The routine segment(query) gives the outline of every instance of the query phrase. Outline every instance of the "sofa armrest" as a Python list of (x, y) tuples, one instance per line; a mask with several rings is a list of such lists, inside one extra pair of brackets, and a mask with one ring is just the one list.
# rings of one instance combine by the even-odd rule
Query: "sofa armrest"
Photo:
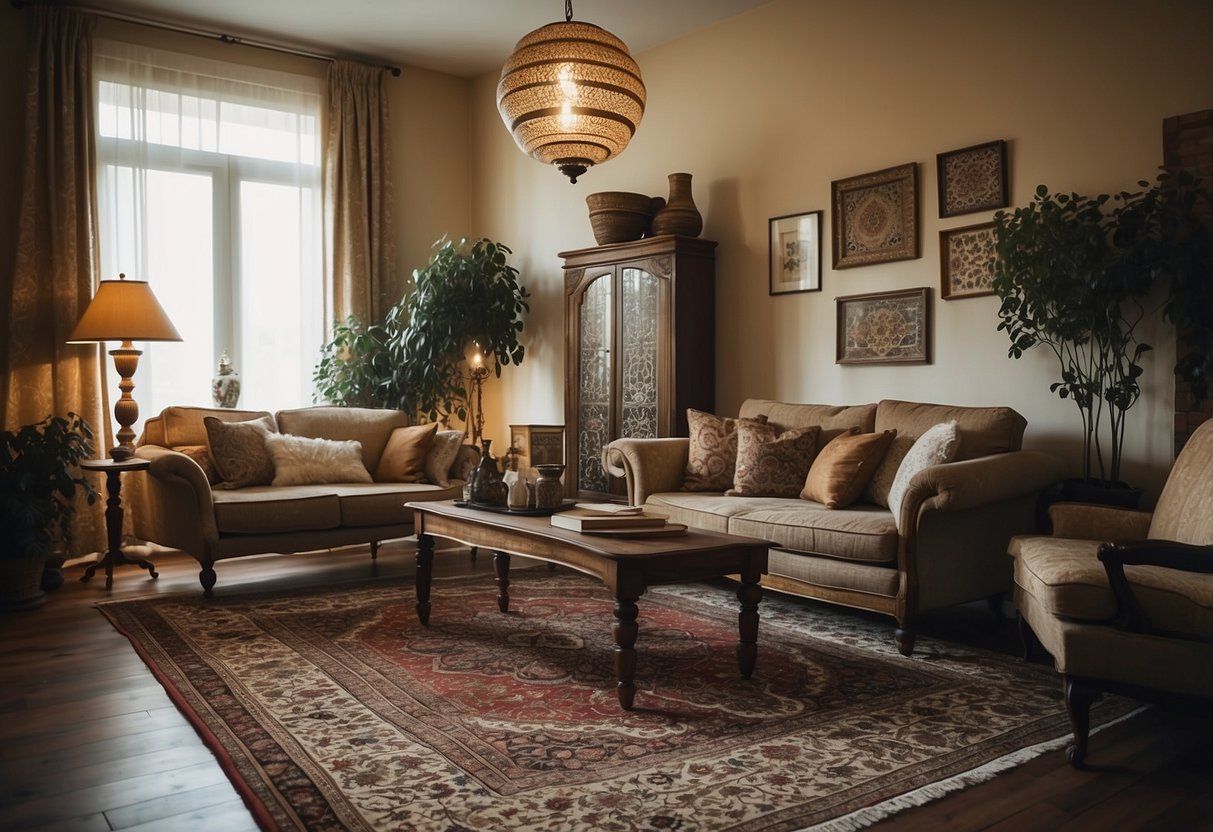
[(1041, 452), (1020, 450), (932, 466), (918, 473), (911, 481), (902, 502), (898, 527), (904, 531), (916, 527), (920, 513), (931, 510), (956, 511), (989, 505), (1039, 492), (1063, 479), (1061, 462), (1051, 455)]
[(211, 488), (201, 467), (185, 454), (158, 445), (143, 445), (137, 449), (136, 456), (150, 462), (149, 469), (139, 485), (140, 499), (133, 516), (136, 535), (143, 539), (182, 550), (198, 558), (208, 556), (213, 544), (218, 538)]
[(1049, 509), (1053, 537), (1093, 540), (1141, 540), (1147, 536), (1152, 517), (1152, 512), (1088, 503), (1064, 502), (1051, 505)]
[(650, 494), (679, 490), (684, 482), (689, 453), (690, 439), (685, 437), (634, 439), (627, 438), (614, 440), (603, 449), (602, 458), (604, 468), (611, 475), (625, 478), (629, 505), (643, 505)]
[(1137, 601), (1124, 570), (1124, 565), (1147, 565), (1199, 574), (1213, 574), (1213, 546), (1200, 546), (1162, 540), (1143, 539), (1128, 542), (1104, 543), (1100, 545), (1097, 556), (1104, 566), (1107, 577), (1117, 603), (1117, 612), (1114, 623), (1117, 628), (1131, 632), (1148, 634), (1153, 632), (1148, 616)]

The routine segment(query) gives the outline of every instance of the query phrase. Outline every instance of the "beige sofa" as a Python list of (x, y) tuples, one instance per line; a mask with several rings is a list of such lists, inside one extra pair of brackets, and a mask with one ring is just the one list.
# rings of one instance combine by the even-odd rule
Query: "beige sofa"
[(873, 404), (843, 407), (746, 400), (740, 408), (739, 417), (764, 417), (781, 429), (821, 425), (818, 447), (854, 426), (861, 432), (897, 430), (900, 437), (916, 438), (938, 423), (957, 419), (960, 439), (956, 461), (926, 468), (911, 480), (897, 521), (887, 507), (863, 502), (838, 510), (800, 498), (726, 496), (722, 493), (682, 491), (690, 440), (686, 438), (618, 439), (604, 449), (604, 464), (613, 475), (625, 477), (629, 503), (646, 506), (692, 526), (766, 539), (773, 543), (763, 587), (891, 615), (897, 621), (895, 636), (899, 650), (908, 657), (913, 651), (915, 617), (921, 611), (982, 599), (999, 600), (1013, 585), (1005, 553), (1011, 536), (1035, 530), (1038, 493), (1061, 479), (1061, 464), (1050, 455), (1021, 449), (1026, 419), (1006, 407), (962, 407), (888, 400)]
[[(129, 475), (125, 492), (132, 514), (135, 535), (141, 539), (187, 552), (201, 563), (200, 582), (209, 597), (216, 581), (214, 565), (218, 560), (252, 554), (297, 552), (368, 543), (375, 558), (379, 541), (412, 535), (412, 513), (404, 508), (405, 501), (454, 499), (462, 495), (463, 480), (451, 480), (447, 489), (430, 483), (366, 482), (278, 486), (262, 485), (227, 490), (211, 486), (203, 467), (187, 454), (208, 444), (203, 418), (213, 416), (228, 422), (246, 421), (269, 415), (265, 412), (172, 406), (147, 421), (135, 455), (152, 463), (146, 473)], [(361, 442), (362, 460), (368, 472), (373, 472), (393, 430), (411, 423), (401, 411), (323, 406), (279, 411), (271, 416), (279, 432), (308, 437)], [(479, 453), (473, 446), (464, 445), (452, 470), (470, 468)]]

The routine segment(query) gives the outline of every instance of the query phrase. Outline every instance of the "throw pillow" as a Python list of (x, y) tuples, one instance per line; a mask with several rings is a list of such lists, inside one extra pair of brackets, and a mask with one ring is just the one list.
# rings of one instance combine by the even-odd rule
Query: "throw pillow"
[(870, 502), (876, 505), (888, 507), (889, 491), (902, 461), (915, 441), (913, 436), (898, 435), (894, 438), (875, 471), (864, 492), (864, 497)]
[[(738, 419), (723, 417), (689, 408), (687, 413), (690, 444), (682, 491), (725, 491), (733, 486), (737, 454), (737, 429)], [(767, 421), (764, 415), (753, 421)]]
[(438, 426), (437, 422), (420, 425), (394, 428), (382, 453), (374, 475), (374, 482), (419, 482), (425, 475), (425, 458), (436, 434)]
[(256, 485), (269, 485), (274, 477), (274, 467), (265, 445), (265, 438), (276, 431), (271, 417), (264, 416), (254, 420), (242, 422), (225, 422), (213, 416), (206, 416), (204, 420), (209, 454), (222, 481), (216, 487), (230, 489)]
[(172, 450), (187, 455), (202, 468), (209, 484), (213, 486), (220, 482), (220, 477), (210, 456), (206, 445), (184, 445), (172, 447)]
[(424, 459), (425, 480), (444, 488), (450, 487), (450, 472), (465, 438), (464, 431), (447, 430), (436, 433)]
[(857, 500), (896, 435), (895, 429), (878, 433), (850, 433), (841, 435), (826, 444), (813, 462), (800, 494), (802, 498), (817, 501), (831, 509), (844, 508)]
[(265, 437), (265, 445), (274, 465), (273, 485), (278, 486), (323, 483), (371, 482), (371, 478), (362, 461), (362, 444), (356, 440), (330, 440), (285, 434), (273, 434)]
[(888, 494), (888, 506), (900, 529), (900, 512), (903, 499), (911, 481), (916, 474), (928, 467), (949, 462), (955, 458), (959, 445), (959, 429), (956, 420), (935, 425), (922, 434), (913, 444), (901, 462)]
[(737, 427), (737, 456), (733, 487), (725, 492), (729, 496), (762, 496), (797, 497), (815, 455), (820, 426), (813, 426), (791, 429), (780, 433), (776, 426), (763, 422), (739, 420)]

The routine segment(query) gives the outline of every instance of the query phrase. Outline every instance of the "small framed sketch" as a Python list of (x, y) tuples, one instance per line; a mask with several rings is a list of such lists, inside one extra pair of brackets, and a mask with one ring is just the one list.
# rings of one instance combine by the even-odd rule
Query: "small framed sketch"
[(940, 231), (941, 297), (945, 300), (989, 295), (993, 294), (991, 266), (996, 256), (995, 248), (994, 223), (985, 223)]
[(769, 220), (769, 295), (788, 293), (816, 291), (821, 290), (821, 230), (822, 210), (773, 218)]
[(915, 258), (919, 256), (917, 212), (917, 162), (832, 182), (832, 221), (833, 267), (837, 269)]
[(1005, 207), (1009, 204), (1009, 198), (1005, 139), (937, 154), (937, 170), (939, 197), (939, 214), (941, 218)]
[(836, 298), (837, 324), (836, 364), (861, 364), (930, 363), (929, 305), (930, 288), (922, 288), (847, 296)]

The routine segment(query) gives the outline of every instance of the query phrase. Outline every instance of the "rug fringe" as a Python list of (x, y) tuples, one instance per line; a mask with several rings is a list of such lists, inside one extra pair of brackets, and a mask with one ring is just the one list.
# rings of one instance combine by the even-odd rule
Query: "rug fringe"
[[(924, 805), (954, 792), (991, 780), (997, 775), (1051, 751), (1065, 747), (1071, 740), (1071, 736), (1063, 736), (1015, 751), (972, 770), (930, 784), (840, 817), (798, 830), (798, 832), (855, 832), (904, 810)], [(1141, 706), (1120, 717), (1098, 726), (1092, 726), (1090, 733), (1095, 734), (1104, 729), (1127, 720), (1145, 711), (1148, 706)]]

